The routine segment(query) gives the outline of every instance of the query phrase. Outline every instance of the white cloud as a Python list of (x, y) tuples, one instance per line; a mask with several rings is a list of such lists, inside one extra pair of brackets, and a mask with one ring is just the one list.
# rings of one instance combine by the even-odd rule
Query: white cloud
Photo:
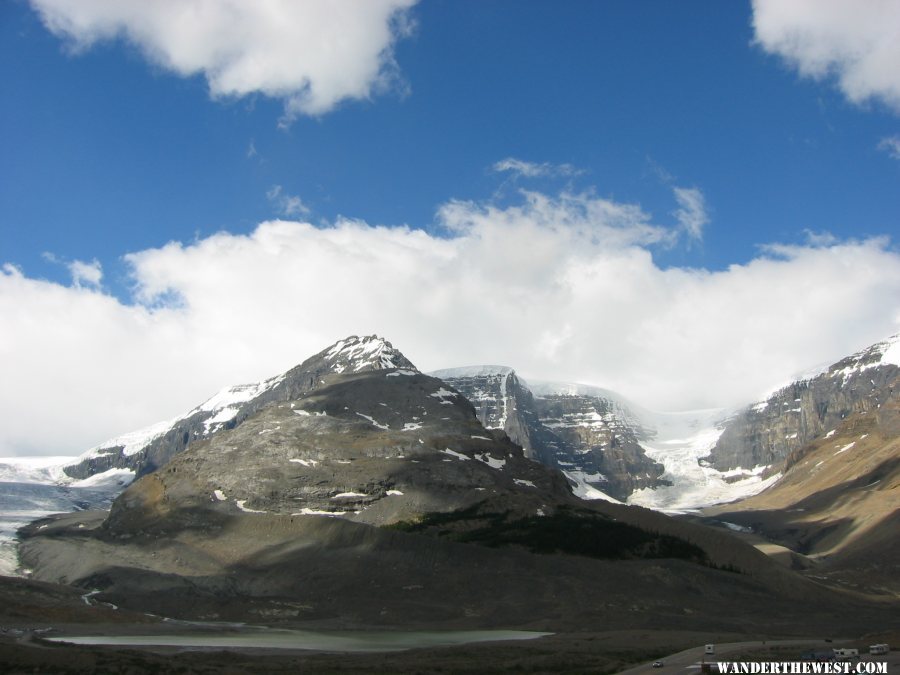
[(893, 135), (893, 136), (882, 138), (878, 145), (878, 149), (888, 153), (889, 156), (894, 159), (900, 160), (900, 135)]
[(679, 207), (674, 213), (677, 220), (691, 240), (702, 240), (703, 229), (710, 221), (704, 196), (698, 188), (684, 188), (674, 187), (673, 192)]
[(568, 163), (561, 164), (541, 163), (534, 163), (510, 157), (495, 163), (492, 168), (496, 172), (508, 172), (529, 178), (547, 176), (573, 176), (584, 173)]
[(848, 99), (858, 104), (874, 98), (880, 100), (900, 113), (900, 4), (894, 0), (866, 0), (862, 2), (847, 0), (753, 0), (753, 21), (757, 42), (767, 51), (781, 56), (804, 76), (820, 79), (833, 77)]
[(278, 210), (279, 215), (287, 217), (304, 216), (310, 213), (310, 209), (305, 205), (299, 196), (287, 194), (283, 190), (282, 185), (275, 185), (267, 191), (266, 196), (269, 201), (275, 205)]
[(514, 206), (455, 201), (443, 205), (438, 216), (451, 236), (440, 237), (407, 227), (387, 228), (344, 219), (327, 228), (280, 220), (262, 223), (249, 236), (221, 233), (187, 244), (177, 242), (127, 255), (136, 295), (128, 305), (92, 286), (66, 286), (30, 277), (9, 264), (0, 270), (0, 371), (5, 376), (0, 398), (5, 421), (0, 430), (0, 453), (75, 453), (116, 434), (180, 414), (228, 384), (258, 380), (285, 370), (348, 334), (383, 334), (423, 370), (479, 363), (514, 365), (524, 377), (582, 381), (612, 388), (650, 407), (675, 409), (745, 403), (805, 367), (842, 356), (899, 329), (900, 257), (884, 240), (852, 241), (817, 240), (818, 245), (769, 246), (755, 260), (720, 271), (658, 267), (648, 247), (671, 242), (678, 228), (660, 228), (639, 207), (581, 194), (548, 195), (531, 192)]
[(101, 264), (95, 259), (90, 262), (76, 260), (68, 264), (68, 267), (75, 287), (90, 286), (99, 288), (103, 276)]
[(75, 51), (87, 49), (99, 41), (123, 39), (136, 46), (150, 63), (185, 77), (203, 74), (213, 97), (241, 97), (255, 92), (284, 100), (287, 122), (300, 114), (321, 115), (347, 99), (365, 99), (389, 87), (399, 76), (392, 52), (395, 41), (410, 32), (406, 11), (418, 0), (267, 0), (263, 2), (239, 0), (30, 0), (49, 30), (68, 41)]
[(95, 259), (90, 262), (86, 262), (78, 260), (67, 262), (51, 252), (43, 252), (41, 257), (51, 263), (64, 266), (69, 272), (72, 279), (73, 287), (80, 288), (86, 285), (99, 289), (103, 276), (101, 264)]

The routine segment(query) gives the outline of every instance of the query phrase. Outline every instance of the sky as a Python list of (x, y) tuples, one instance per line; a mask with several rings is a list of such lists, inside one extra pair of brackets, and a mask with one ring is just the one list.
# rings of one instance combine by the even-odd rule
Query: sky
[(650, 409), (669, 410), (741, 406), (816, 365), (830, 362), (900, 331), (900, 2), (894, 0), (701, 1), (295, 0), (13, 0), (0, 4), (0, 395), (0, 456), (77, 454), (112, 436), (180, 415), (229, 384), (256, 381), (280, 373), (348, 334), (380, 334), (424, 370), (484, 363), (510, 365), (526, 378), (577, 381), (613, 389)]

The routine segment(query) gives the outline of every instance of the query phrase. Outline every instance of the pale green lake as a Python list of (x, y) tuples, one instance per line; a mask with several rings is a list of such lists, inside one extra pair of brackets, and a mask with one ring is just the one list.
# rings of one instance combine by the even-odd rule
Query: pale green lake
[(292, 649), (336, 652), (381, 652), (398, 651), (416, 648), (454, 645), (493, 641), (533, 639), (552, 634), (543, 632), (506, 630), (457, 631), (367, 631), (321, 632), (269, 629), (250, 633), (208, 634), (191, 632), (179, 635), (77, 636), (50, 637), (50, 641), (86, 645), (146, 646), (163, 646), (193, 648), (234, 648)]

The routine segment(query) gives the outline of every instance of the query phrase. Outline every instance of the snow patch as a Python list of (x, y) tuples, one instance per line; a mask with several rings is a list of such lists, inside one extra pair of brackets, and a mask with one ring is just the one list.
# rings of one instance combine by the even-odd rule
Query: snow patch
[(438, 399), (454, 398), (458, 396), (456, 392), (448, 390), (442, 387), (437, 390), (437, 391), (430, 394), (431, 397), (440, 398)]
[(562, 473), (571, 481), (573, 493), (578, 497), (584, 500), (595, 500), (600, 499), (621, 505), (622, 502), (591, 486), (582, 480), (578, 472), (563, 471)]
[(394, 489), (391, 489), (386, 491), (386, 495), (391, 496), (403, 496), (404, 493), (402, 491)]
[(536, 485), (532, 481), (524, 479), (514, 479), (514, 483), (521, 486), (525, 486), (529, 487), (536, 488)]
[(235, 407), (225, 407), (213, 416), (204, 421), (205, 434), (210, 434), (214, 429), (214, 427), (224, 424), (232, 420), (238, 414), (239, 409)]
[(218, 489), (216, 489), (213, 494), (218, 501), (225, 501), (226, 497), (222, 490)]
[(373, 425), (378, 428), (384, 430), (390, 430), (390, 427), (388, 425), (384, 425), (377, 422), (370, 416), (357, 412), (355, 414), (369, 421)]
[(475, 459), (482, 462), (486, 464), (490, 467), (494, 469), (500, 469), (502, 470), (506, 463), (506, 459), (496, 459), (487, 453), (475, 454)]
[(289, 462), (293, 463), (297, 463), (302, 465), (308, 468), (312, 468), (316, 466), (319, 462), (317, 460), (297, 459), (290, 459)]
[(833, 454), (837, 455), (842, 453), (854, 447), (856, 443), (855, 441), (854, 441), (842, 447)]
[(236, 500), (235, 502), (237, 507), (242, 511), (246, 513), (254, 513), (259, 514), (268, 513), (265, 511), (252, 509), (245, 506), (247, 500)]
[(900, 366), (900, 334), (897, 334), (888, 339), (884, 344), (885, 345), (881, 360), (881, 365), (891, 365)]
[(70, 482), (71, 487), (90, 488), (123, 489), (135, 480), (136, 474), (134, 470), (121, 468), (112, 468), (107, 471), (92, 475), (87, 478)]
[(447, 454), (460, 460), (467, 461), (471, 459), (471, 458), (465, 455), (448, 448), (441, 451), (443, 454)]
[(339, 517), (343, 515), (360, 513), (354, 510), (342, 511), (331, 511), (319, 510), (308, 508), (303, 508), (300, 512), (292, 513), (291, 516), (307, 515), (311, 515), (333, 517)]
[(344, 492), (333, 495), (331, 499), (356, 498), (362, 498), (370, 496), (363, 493), (354, 492), (350, 491), (351, 492)]

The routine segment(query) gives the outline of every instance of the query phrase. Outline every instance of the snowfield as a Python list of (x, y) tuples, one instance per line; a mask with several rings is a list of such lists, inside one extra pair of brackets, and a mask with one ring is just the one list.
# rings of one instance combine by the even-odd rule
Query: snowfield
[[(664, 465), (665, 471), (662, 478), (671, 481), (674, 485), (637, 490), (629, 496), (627, 503), (670, 513), (681, 513), (711, 505), (754, 495), (772, 485), (780, 478), (780, 473), (763, 480), (760, 475), (767, 467), (721, 472), (711, 467), (701, 465), (699, 460), (707, 455), (723, 431), (721, 421), (725, 416), (725, 410), (714, 409), (680, 413), (656, 413), (651, 423), (657, 431), (657, 438), (641, 444), (650, 458)], [(732, 482), (725, 480), (743, 474), (743, 479)]]

